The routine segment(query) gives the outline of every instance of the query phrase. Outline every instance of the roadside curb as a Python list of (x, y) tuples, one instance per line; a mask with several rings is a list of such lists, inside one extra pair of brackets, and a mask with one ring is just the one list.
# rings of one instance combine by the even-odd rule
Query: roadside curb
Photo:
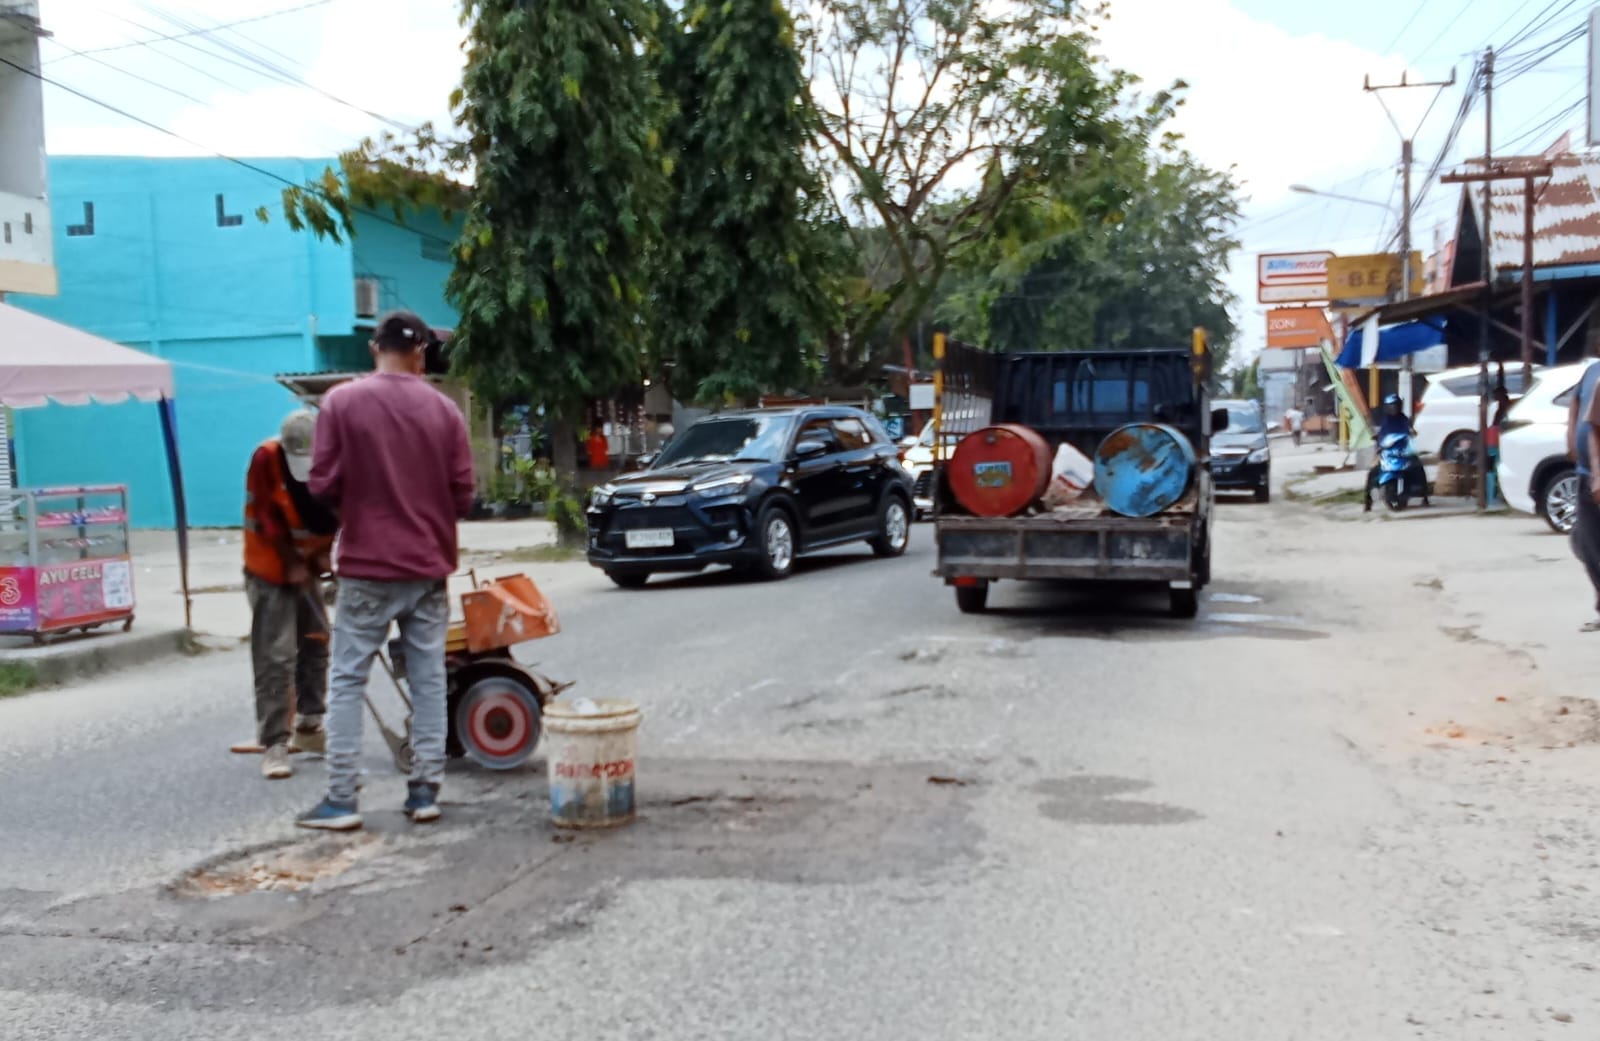
[(31, 674), (31, 686), (35, 688), (50, 687), (146, 664), (172, 656), (196, 654), (205, 649), (193, 631), (180, 628), (126, 634), (97, 640), (92, 636), (55, 645), (29, 649), (0, 651), (0, 666)]

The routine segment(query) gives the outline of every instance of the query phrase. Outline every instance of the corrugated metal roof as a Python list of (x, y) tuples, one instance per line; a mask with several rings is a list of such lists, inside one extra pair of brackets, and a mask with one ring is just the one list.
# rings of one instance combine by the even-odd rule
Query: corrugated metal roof
[[(1536, 267), (1600, 263), (1600, 154), (1567, 153), (1550, 159), (1554, 171), (1548, 182), (1535, 182), (1534, 233), (1534, 263)], [(1494, 264), (1497, 270), (1522, 268), (1523, 260), (1524, 218), (1524, 181), (1508, 180), (1492, 184), (1493, 214), (1492, 227)], [(1481, 219), (1484, 194), (1483, 186), (1473, 186), (1474, 208)], [(1531, 164), (1543, 161), (1541, 156), (1504, 160), (1508, 166), (1524, 161)]]

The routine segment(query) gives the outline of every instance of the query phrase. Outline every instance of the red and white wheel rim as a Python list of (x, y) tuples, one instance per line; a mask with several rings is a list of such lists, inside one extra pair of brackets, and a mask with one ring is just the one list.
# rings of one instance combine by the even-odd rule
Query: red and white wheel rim
[(469, 691), (458, 720), (463, 745), (469, 756), (484, 766), (503, 768), (518, 765), (531, 754), (540, 734), (537, 704), (531, 693), (507, 679), (483, 680)]

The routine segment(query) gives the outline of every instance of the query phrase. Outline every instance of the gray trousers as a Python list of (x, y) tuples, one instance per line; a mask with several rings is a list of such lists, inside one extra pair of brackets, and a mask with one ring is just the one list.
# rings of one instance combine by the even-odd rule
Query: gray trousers
[(340, 578), (332, 643), (332, 671), (327, 721), (329, 778), (328, 797), (335, 802), (350, 803), (356, 799), (364, 715), (364, 695), (376, 653), (383, 647), (393, 623), (398, 623), (406, 664), (408, 686), (412, 702), (412, 747), (416, 759), (412, 779), (439, 784), (443, 774), (447, 734), (445, 646), (449, 619), (449, 605), (445, 580), (390, 582)]
[(329, 653), (327, 641), (313, 638), (319, 634), (326, 636), (326, 627), (320, 615), (299, 588), (273, 585), (247, 573), (245, 577), (246, 594), (252, 610), (251, 646), (258, 742), (268, 748), (289, 740), (292, 714), (305, 724), (317, 723), (325, 712)]
[(1574, 527), (1570, 535), (1571, 545), (1575, 554), (1584, 567), (1596, 592), (1596, 610), (1600, 613), (1600, 508), (1592, 500), (1590, 490), (1593, 476), (1581, 477)]

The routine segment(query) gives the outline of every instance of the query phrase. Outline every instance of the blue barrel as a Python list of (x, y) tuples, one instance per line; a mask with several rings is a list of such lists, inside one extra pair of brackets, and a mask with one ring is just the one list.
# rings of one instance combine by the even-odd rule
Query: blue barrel
[(1183, 434), (1168, 426), (1157, 424), (1130, 424), (1115, 430), (1100, 443), (1094, 455), (1094, 488), (1106, 505), (1118, 514), (1131, 517), (1153, 516), (1171, 507), (1182, 499), (1194, 478), (1196, 458), (1193, 446)]

